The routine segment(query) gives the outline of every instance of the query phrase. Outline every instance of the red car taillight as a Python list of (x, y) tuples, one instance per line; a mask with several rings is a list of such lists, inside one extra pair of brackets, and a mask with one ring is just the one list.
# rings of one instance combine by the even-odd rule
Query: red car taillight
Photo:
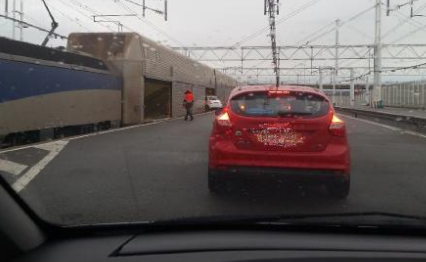
[(335, 136), (343, 137), (346, 135), (345, 124), (342, 120), (335, 115), (333, 115), (331, 123), (329, 129), (331, 134)]
[(217, 117), (217, 121), (218, 125), (225, 127), (230, 127), (231, 125), (231, 124), (228, 112), (226, 111), (222, 113)]
[(227, 135), (231, 133), (231, 121), (228, 113), (226, 109), (226, 107), (221, 114), (217, 116), (215, 120), (215, 124), (214, 133), (217, 135)]

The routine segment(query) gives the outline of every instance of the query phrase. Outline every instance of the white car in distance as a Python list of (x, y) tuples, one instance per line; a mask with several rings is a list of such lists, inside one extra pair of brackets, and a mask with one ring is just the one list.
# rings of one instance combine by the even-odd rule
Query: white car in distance
[(224, 108), (223, 107), (222, 103), (217, 96), (206, 96), (206, 104), (205, 106), (206, 110), (211, 110)]

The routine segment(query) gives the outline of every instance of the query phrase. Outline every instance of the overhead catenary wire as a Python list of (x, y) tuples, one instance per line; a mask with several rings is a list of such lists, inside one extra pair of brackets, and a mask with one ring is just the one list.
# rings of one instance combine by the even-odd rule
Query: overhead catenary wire
[[(11, 17), (3, 15), (0, 15), (0, 17), (13, 21), (17, 23), (19, 23), (26, 26), (31, 27), (40, 31), (49, 33), (51, 31), (49, 30), (44, 28), (27, 22), (19, 20), (20, 19), (15, 19)], [(63, 35), (56, 33), (52, 33), (53, 36), (58, 37), (62, 39), (67, 39), (67, 37)]]
[(85, 26), (81, 23), (79, 22), (78, 18), (73, 18), (63, 12), (57, 8), (53, 5), (50, 5), (50, 7), (61, 15), (77, 25), (82, 28), (88, 31), (88, 32), (92, 32), (93, 31), (89, 28)]
[[(76, 12), (82, 16), (82, 17), (86, 18), (92, 22), (93, 22), (93, 20), (92, 16), (89, 15), (80, 10), (81, 9), (83, 9), (89, 12), (89, 11), (81, 7), (80, 4), (76, 4), (72, 5), (66, 1), (62, 0), (59, 0), (62, 4), (66, 6), (70, 9)], [(116, 31), (110, 27), (110, 26), (99, 23), (98, 25), (105, 28), (110, 31)], [(78, 7), (80, 8), (77, 8)]]
[(373, 36), (372, 36), (357, 28), (348, 24), (345, 26), (350, 29), (355, 32), (356, 32), (361, 35), (368, 38), (373, 39)]
[(321, 32), (326, 29), (332, 26), (334, 30), (335, 22), (336, 21), (332, 21), (332, 22), (323, 27), (322, 27), (309, 35), (296, 42), (296, 45), (300, 45), (301, 43), (305, 43), (305, 45), (309, 44), (309, 42), (308, 40)]
[[(133, 17), (135, 17), (142, 22), (149, 25), (150, 26), (155, 30), (173, 42), (174, 42), (183, 47), (184, 46), (186, 46), (183, 43), (176, 39), (171, 36), (157, 27), (147, 20), (144, 19), (139, 16), (133, 9), (129, 7), (125, 4), (119, 1), (115, 1), (113, 0), (113, 2), (117, 4), (130, 13), (136, 15)], [(215, 64), (216, 67), (221, 67), (221, 65), (214, 63), (212, 61), (209, 63)]]
[[(154, 12), (161, 15), (165, 13), (164, 12), (153, 8), (147, 6), (143, 4), (138, 3), (132, 0), (123, 0), (130, 3), (131, 3), (140, 7), (144, 7), (143, 8)], [(119, 1), (121, 0), (116, 0)]]
[(401, 4), (399, 4), (397, 5), (397, 9), (401, 9), (399, 8), (403, 7), (407, 5), (411, 5), (411, 4), (416, 2), (420, 0), (411, 0), (405, 3)]
[[(388, 37), (388, 36), (393, 34), (395, 31), (397, 29), (403, 25), (407, 23), (409, 23), (413, 25), (422, 30), (426, 30), (423, 28), (423, 24), (417, 21), (412, 19), (412, 17), (407, 17), (401, 14), (399, 10), (396, 11), (398, 12), (394, 14), (400, 17), (399, 18), (403, 19), (395, 26), (390, 29), (382, 35), (382, 39)], [(419, 12), (426, 8), (426, 4), (424, 4), (415, 11), (415, 12)]]
[[(86, 5), (80, 3), (79, 1), (75, 0), (69, 0), (72, 2), (76, 5), (95, 15), (100, 16), (100, 15), (104, 16), (104, 14), (102, 14), (93, 9)], [(128, 26), (112, 19), (106, 16), (104, 19), (108, 21), (108, 22), (115, 23), (115, 24), (123, 26), (123, 27), (131, 32), (136, 33), (138, 32), (134, 30)], [(116, 30), (111, 30), (114, 31)]]
[(392, 41), (390, 44), (393, 44), (407, 38), (408, 37), (416, 33), (421, 30), (426, 29), (426, 25), (422, 26), (424, 27), (418, 28), (416, 29), (411, 31), (404, 35)]
[[(285, 16), (276, 21), (276, 25), (280, 24), (285, 21), (297, 15), (306, 9), (323, 0), (314, 0), (300, 7), (294, 11), (291, 12)], [(232, 45), (234, 47), (240, 46), (243, 43), (249, 41), (266, 32), (269, 30), (269, 26), (266, 26), (256, 31), (250, 35), (237, 42)]]
[[(414, 65), (408, 66), (395, 68), (383, 70), (382, 69), (381, 73), (392, 72), (400, 71), (410, 69), (416, 69), (422, 66), (426, 66), (426, 62), (422, 63), (421, 63)], [(340, 81), (339, 83), (348, 82), (348, 81), (357, 80), (362, 78), (366, 76), (371, 74), (374, 71), (369, 71), (363, 74), (357, 76), (353, 78), (345, 79)]]
[[(388, 31), (382, 36), (382, 39), (394, 32), (394, 30), (402, 25), (408, 21), (406, 20), (410, 20), (412, 18), (408, 17), (404, 17), (404, 20), (396, 26), (392, 28)], [(426, 29), (426, 26), (421, 26), (423, 27), (418, 27), (417, 29), (406, 35), (391, 43), (392, 44), (406, 37), (419, 31), (420, 30)], [(424, 4), (415, 11), (415, 12), (419, 12), (426, 8), (426, 4)], [(349, 66), (360, 61), (354, 61), (349, 63), (344, 66)], [(367, 54), (369, 51), (370, 50), (367, 50)], [(418, 23), (420, 22), (415, 21)], [(402, 16), (400, 15), (399, 15), (400, 17)], [(399, 10), (398, 12), (400, 12)]]
[[(340, 27), (341, 27), (357, 19), (375, 8), (375, 5), (372, 6), (360, 12), (346, 20), (345, 20), (340, 23)], [(313, 38), (308, 41), (309, 43), (313, 42), (317, 40), (334, 31), (335, 31), (335, 27), (333, 27), (333, 28)]]
[(148, 25), (156, 31), (164, 36), (173, 42), (174, 42), (181, 46), (185, 46), (183, 43), (171, 36), (167, 33), (157, 27), (152, 23), (151, 22), (140, 17), (138, 13), (136, 12), (131, 8), (126, 5), (126, 4), (119, 1), (111, 0), (115, 3), (119, 5), (124, 9), (130, 12), (135, 15), (136, 18), (142, 22)]
[[(92, 9), (86, 5), (84, 5), (81, 3), (75, 0), (68, 0), (70, 1), (76, 6), (87, 11), (88, 12), (95, 15), (99, 15), (100, 13), (97, 12)], [(109, 29), (109, 30), (113, 32), (116, 30), (113, 30), (110, 26), (99, 23), (102, 26)], [(88, 16), (87, 15), (83, 13), (84, 16), (89, 18), (92, 22), (92, 17)], [(65, 1), (61, 0), (60, 1), (64, 3), (64, 2)]]
[[(301, 42), (305, 42), (306, 39), (310, 39), (305, 44), (300, 46), (301, 47), (306, 46), (310, 43), (334, 31), (335, 30), (335, 26), (334, 26), (330, 29), (324, 32), (319, 35), (316, 35), (320, 32), (326, 29), (335, 24), (334, 20), (333, 22), (323, 27), (306, 37), (301, 40), (300, 40), (296, 43), (298, 44)], [(358, 13), (344, 21), (340, 24), (340, 27), (346, 25), (351, 22), (355, 20), (372, 10), (377, 6), (375, 5), (372, 6)], [(256, 66), (252, 67), (250, 68), (255, 68)]]

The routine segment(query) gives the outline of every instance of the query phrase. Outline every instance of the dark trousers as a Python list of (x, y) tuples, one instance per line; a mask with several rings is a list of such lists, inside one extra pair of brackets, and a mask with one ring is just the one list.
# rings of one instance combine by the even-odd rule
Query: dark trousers
[(191, 121), (192, 119), (193, 121), (192, 107), (193, 106), (187, 106), (186, 109), (185, 121), (186, 119), (187, 121), (189, 116)]

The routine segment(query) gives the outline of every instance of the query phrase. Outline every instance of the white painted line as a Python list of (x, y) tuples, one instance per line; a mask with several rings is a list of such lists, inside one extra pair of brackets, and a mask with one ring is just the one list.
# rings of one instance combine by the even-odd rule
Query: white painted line
[(14, 175), (18, 175), (27, 168), (27, 166), (10, 161), (2, 159), (0, 159), (0, 171), (6, 172), (11, 174)]
[(353, 117), (342, 114), (337, 114), (345, 118), (347, 118), (374, 125), (389, 129), (396, 132), (400, 132), (402, 134), (407, 134), (419, 137), (424, 138), (426, 139), (426, 135), (419, 133), (411, 131), (407, 131), (399, 128), (393, 127), (388, 125), (382, 124), (367, 120)]
[(426, 139), (426, 135), (419, 133), (411, 131), (404, 131), (404, 133), (412, 135), (421, 137)]
[(33, 166), (23, 175), (12, 185), (12, 188), (18, 193), (26, 187), (54, 158), (61, 152), (68, 142), (69, 141), (55, 141), (46, 146), (46, 148), (50, 149), (50, 151), (43, 159)]
[(387, 125), (378, 123), (371, 121), (354, 117), (345, 115), (343, 114), (337, 114), (343, 117), (345, 117), (354, 120), (358, 120), (358, 121), (374, 125), (389, 129), (395, 131), (402, 131), (401, 129)]
[[(20, 146), (8, 149), (2, 150), (0, 150), (0, 154), (5, 153), (11, 152), (19, 150), (31, 148), (38, 147), (47, 143), (52, 143), (56, 141), (69, 141), (76, 140), (88, 137), (112, 133), (119, 132), (136, 128), (154, 125), (178, 120), (181, 120), (185, 117), (178, 117), (180, 118), (175, 118), (157, 121), (150, 123), (146, 123), (135, 125), (124, 127), (117, 128), (103, 131), (96, 132), (88, 134), (76, 136), (72, 136), (60, 139), (61, 140), (53, 140), (53, 141), (37, 143), (29, 145), (24, 146)], [(201, 113), (193, 116), (201, 116), (213, 113), (211, 112), (207, 112), (205, 113)]]

